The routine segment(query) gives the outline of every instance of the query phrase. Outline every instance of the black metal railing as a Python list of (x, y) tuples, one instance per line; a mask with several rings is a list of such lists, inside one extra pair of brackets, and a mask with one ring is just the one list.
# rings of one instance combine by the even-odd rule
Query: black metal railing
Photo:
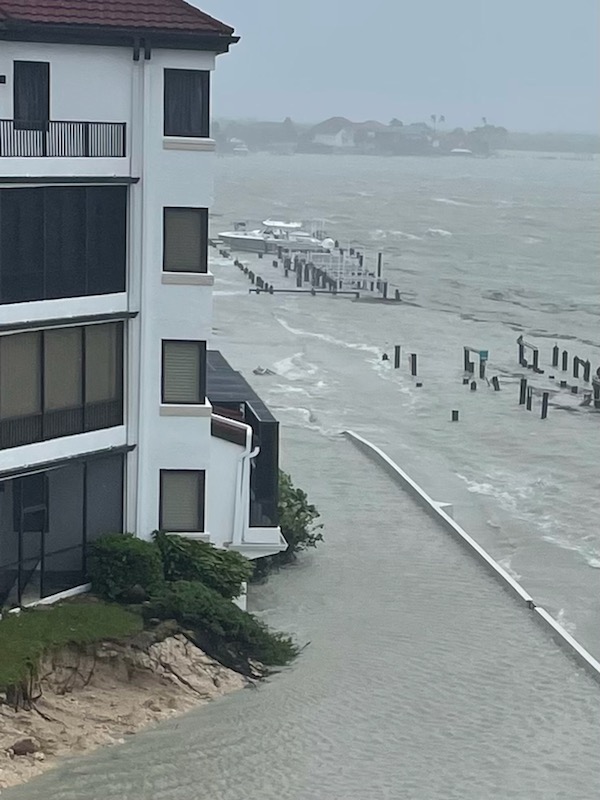
[(119, 399), (83, 405), (67, 409), (52, 410), (17, 418), (0, 419), (0, 449), (5, 449), (75, 434), (117, 426), (123, 424), (123, 400)]
[(0, 119), (0, 157), (126, 157), (126, 123), (70, 121), (46, 121), (38, 122)]

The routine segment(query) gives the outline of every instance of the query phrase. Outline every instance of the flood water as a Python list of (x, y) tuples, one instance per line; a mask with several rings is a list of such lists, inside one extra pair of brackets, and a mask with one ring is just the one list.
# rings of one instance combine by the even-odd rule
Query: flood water
[[(326, 541), (318, 550), (251, 591), (251, 607), (270, 623), (309, 644), (295, 665), (256, 690), (243, 691), (88, 758), (74, 760), (27, 786), (4, 793), (11, 800), (239, 800), (481, 800), (488, 798), (590, 800), (600, 793), (597, 755), (600, 696), (597, 685), (570, 660), (520, 606), (394, 484), (339, 434), (352, 428), (382, 447), (436, 499), (454, 503), (454, 517), (598, 657), (600, 653), (600, 556), (598, 454), (600, 417), (563, 392), (553, 397), (547, 421), (518, 407), (517, 335), (539, 345), (542, 374), (533, 383), (545, 388), (552, 344), (600, 364), (597, 262), (598, 163), (540, 159), (531, 155), (481, 161), (260, 156), (220, 161), (213, 231), (230, 228), (232, 220), (273, 215), (325, 219), (332, 234), (373, 254), (383, 250), (387, 275), (416, 305), (382, 306), (329, 297), (248, 295), (248, 281), (228, 262), (216, 260), (214, 346), (252, 382), (282, 422), (282, 461), (322, 511)], [(472, 394), (462, 384), (462, 345), (490, 350), (488, 374), (500, 376), (502, 391), (494, 392), (483, 384)], [(380, 360), (396, 343), (419, 355), (419, 389), (404, 363), (398, 372)], [(257, 270), (270, 280), (271, 266), (250, 256)], [(253, 376), (253, 367), (269, 367), (276, 375)], [(460, 409), (460, 423), (449, 423), (451, 409)]]

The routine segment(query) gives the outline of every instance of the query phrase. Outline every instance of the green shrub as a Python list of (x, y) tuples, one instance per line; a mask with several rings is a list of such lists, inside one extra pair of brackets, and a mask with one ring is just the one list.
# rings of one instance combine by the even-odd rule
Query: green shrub
[(268, 666), (281, 666), (290, 662), (297, 654), (297, 649), (290, 637), (272, 631), (262, 622), (252, 615), (240, 609), (216, 591), (199, 582), (180, 581), (170, 584), (166, 584), (151, 598), (143, 612), (149, 616), (161, 619), (174, 619), (190, 631), (196, 644), (223, 664), (246, 674), (252, 673), (252, 662), (257, 661)]
[(286, 550), (278, 554), (257, 559), (254, 563), (254, 570), (253, 579), (259, 580), (267, 577), (270, 571), (274, 568), (294, 561), (298, 553), (307, 549), (316, 547), (319, 542), (324, 541), (321, 531), (323, 524), (315, 524), (320, 515), (315, 506), (308, 501), (307, 494), (302, 490), (294, 486), (290, 475), (280, 470), (279, 475), (279, 491), (278, 512), (281, 531), (288, 545)]
[(286, 554), (290, 561), (299, 552), (317, 545), (323, 538), (321, 531), (323, 525), (314, 523), (320, 516), (315, 506), (309, 503), (307, 495), (303, 490), (294, 486), (290, 475), (280, 470), (279, 475), (279, 501), (278, 505), (279, 521), (282, 533), (288, 544)]
[(95, 593), (108, 600), (122, 600), (144, 599), (139, 597), (134, 598), (129, 596), (141, 587), (145, 595), (160, 585), (163, 579), (163, 572), (160, 553), (153, 543), (142, 540), (130, 534), (109, 534), (89, 544), (88, 573)]
[(250, 562), (237, 552), (219, 549), (206, 542), (190, 540), (183, 537), (156, 531), (152, 536), (161, 554), (164, 576), (167, 581), (199, 581), (228, 599), (236, 598), (241, 592), (241, 585), (249, 579), (252, 574), (253, 568)]

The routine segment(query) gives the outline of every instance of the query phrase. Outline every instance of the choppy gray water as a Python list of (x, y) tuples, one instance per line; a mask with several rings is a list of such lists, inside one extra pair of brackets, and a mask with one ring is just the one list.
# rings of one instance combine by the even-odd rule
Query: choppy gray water
[[(326, 218), (338, 238), (384, 250), (391, 281), (413, 295), (420, 307), (383, 307), (329, 298), (248, 296), (246, 280), (234, 269), (218, 262), (214, 343), (251, 379), (282, 421), (283, 461), (323, 511), (327, 541), (318, 551), (251, 592), (252, 603), (269, 622), (312, 642), (295, 665), (257, 690), (239, 693), (89, 758), (75, 760), (28, 786), (5, 794), (13, 800), (239, 800), (377, 800), (590, 799), (600, 793), (597, 762), (599, 691), (515, 602), (393, 484), (337, 434), (351, 426), (381, 445), (437, 499), (455, 503), (455, 517), (597, 656), (600, 650), (598, 627), (600, 564), (598, 434), (600, 418), (571, 402), (572, 411), (552, 407), (546, 422), (517, 408), (515, 339), (520, 332), (541, 344), (544, 363), (555, 341), (599, 364), (596, 219), (599, 204), (598, 163), (511, 158), (483, 161), (303, 157), (220, 160), (217, 205), (228, 228), (233, 219), (272, 214)], [(501, 376), (503, 392), (465, 392), (461, 382), (463, 343), (490, 350), (490, 371)], [(423, 389), (416, 389), (405, 365), (400, 374), (384, 367), (380, 354), (397, 342), (419, 355)], [(272, 367), (276, 376), (254, 377), (251, 371), (257, 365)], [(462, 411), (459, 425), (448, 423), (451, 408)]]

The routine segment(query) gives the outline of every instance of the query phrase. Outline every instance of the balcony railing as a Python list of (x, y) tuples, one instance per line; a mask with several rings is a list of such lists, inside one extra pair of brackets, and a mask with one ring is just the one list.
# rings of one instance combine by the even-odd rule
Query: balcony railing
[(36, 122), (1, 119), (0, 124), (0, 157), (68, 157), (119, 158), (126, 156), (126, 123), (70, 121), (46, 121)]

